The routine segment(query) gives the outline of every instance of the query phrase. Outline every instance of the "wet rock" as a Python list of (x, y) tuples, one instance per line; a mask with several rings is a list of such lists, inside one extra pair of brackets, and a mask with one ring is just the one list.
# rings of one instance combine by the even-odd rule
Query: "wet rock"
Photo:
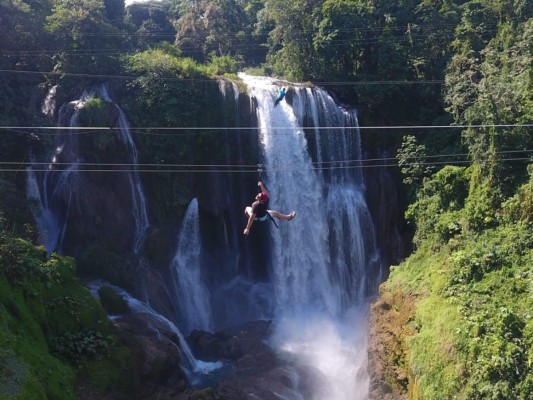
[(121, 339), (132, 352), (131, 356), (132, 362), (132, 379), (143, 382), (143, 386), (156, 386), (171, 382), (185, 386), (186, 378), (180, 367), (181, 359), (178, 339), (173, 332), (164, 330), (165, 327), (151, 328), (151, 324), (147, 317), (142, 314), (135, 314), (121, 317), (113, 322), (117, 332)]
[(187, 340), (193, 352), (197, 358), (207, 361), (214, 361), (224, 359), (236, 361), (245, 356), (263, 352), (272, 352), (269, 346), (264, 342), (270, 331), (271, 321), (253, 321), (238, 327), (229, 328), (215, 333), (200, 331), (192, 331)]

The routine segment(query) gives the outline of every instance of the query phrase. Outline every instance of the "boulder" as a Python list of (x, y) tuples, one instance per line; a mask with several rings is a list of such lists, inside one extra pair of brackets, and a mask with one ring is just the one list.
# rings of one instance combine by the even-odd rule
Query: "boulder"
[(173, 332), (162, 327), (153, 327), (153, 321), (143, 314), (137, 313), (125, 315), (113, 321), (117, 333), (126, 346), (132, 351), (131, 360), (132, 380), (142, 382), (141, 386), (147, 389), (169, 384), (173, 386), (180, 386), (184, 389), (187, 383), (187, 379), (181, 368), (181, 356), (179, 346), (179, 340)]

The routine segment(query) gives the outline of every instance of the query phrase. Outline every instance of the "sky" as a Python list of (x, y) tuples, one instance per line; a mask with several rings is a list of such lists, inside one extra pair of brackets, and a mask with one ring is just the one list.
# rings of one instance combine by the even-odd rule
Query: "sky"
[(161, 1), (159, 0), (125, 0), (125, 2), (126, 6), (127, 6), (133, 3), (140, 3), (150, 1)]

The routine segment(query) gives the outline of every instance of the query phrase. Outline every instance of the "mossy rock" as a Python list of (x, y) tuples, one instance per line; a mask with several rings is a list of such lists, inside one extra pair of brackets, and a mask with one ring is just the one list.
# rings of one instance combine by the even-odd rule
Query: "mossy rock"
[(98, 293), (101, 303), (105, 310), (110, 314), (121, 314), (125, 313), (129, 311), (129, 307), (126, 301), (119, 295), (109, 286), (103, 286), (99, 288)]
[(118, 111), (112, 103), (108, 103), (99, 98), (93, 98), (86, 101), (79, 113), (79, 121), (82, 126), (108, 127), (113, 126), (118, 118)]

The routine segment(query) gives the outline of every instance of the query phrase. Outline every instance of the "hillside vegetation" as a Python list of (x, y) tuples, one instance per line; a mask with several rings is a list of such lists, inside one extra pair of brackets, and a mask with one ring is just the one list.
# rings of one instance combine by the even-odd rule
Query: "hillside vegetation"
[(74, 387), (77, 380), (83, 377), (100, 389), (119, 388), (125, 391), (130, 383), (126, 379), (129, 356), (129, 350), (119, 345), (117, 337), (113, 334), (106, 313), (100, 304), (79, 281), (75, 276), (74, 259), (52, 255), (48, 257), (45, 250), (10, 234), (3, 218), (0, 221), (0, 398), (8, 400), (75, 399)]
[[(456, 167), (446, 167), (424, 183), (422, 192), (410, 210), (417, 224), (419, 247), (404, 263), (392, 269), (388, 281), (381, 286), (381, 299), (373, 305), (373, 350), (370, 358), (380, 373), (376, 374), (374, 399), (381, 398), (389, 389), (399, 397), (408, 394), (409, 398), (426, 399), (442, 398), (473, 399), (529, 399), (533, 393), (533, 322), (531, 312), (533, 285), (533, 176), (490, 217), (490, 226), (477, 230), (468, 227), (469, 210), (455, 206), (477, 195), (464, 196), (469, 174), (467, 169)], [(428, 233), (427, 237), (421, 238), (421, 232)]]

